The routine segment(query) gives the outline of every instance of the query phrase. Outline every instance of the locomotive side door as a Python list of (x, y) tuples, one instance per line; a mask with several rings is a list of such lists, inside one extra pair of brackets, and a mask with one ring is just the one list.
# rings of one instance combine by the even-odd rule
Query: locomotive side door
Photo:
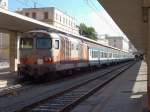
[(65, 60), (65, 40), (63, 36), (61, 36), (60, 41), (61, 46), (60, 49), (59, 56), (60, 54), (60, 63), (62, 63), (62, 65)]
[(54, 52), (55, 56), (55, 61), (57, 64), (60, 63), (60, 40), (59, 39), (55, 39), (54, 42), (55, 46), (54, 44), (54, 50), (55, 48)]

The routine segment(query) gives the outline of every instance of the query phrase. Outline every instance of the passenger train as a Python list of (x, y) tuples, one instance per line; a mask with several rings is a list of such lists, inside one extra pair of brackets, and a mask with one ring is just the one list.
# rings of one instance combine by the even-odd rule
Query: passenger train
[(71, 70), (88, 68), (101, 66), (102, 65), (109, 65), (115, 63), (132, 60), (134, 57), (131, 53), (115, 48), (109, 46), (103, 45), (93, 40), (86, 38), (87, 37), (77, 36), (71, 35), (59, 32), (42, 30), (34, 30), (23, 34), (23, 35), (20, 39), (20, 63), (18, 66), (18, 73), (20, 77), (29, 77), (33, 79), (36, 79), (44, 77), (46, 78), (48, 77), (52, 78), (56, 77), (54, 72), (58, 72), (67, 71)]

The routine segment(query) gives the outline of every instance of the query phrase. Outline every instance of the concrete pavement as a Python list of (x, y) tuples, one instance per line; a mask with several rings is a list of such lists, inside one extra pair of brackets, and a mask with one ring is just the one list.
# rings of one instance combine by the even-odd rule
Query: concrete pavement
[(104, 88), (93, 95), (72, 110), (72, 112), (143, 112), (145, 109), (146, 111), (147, 104), (146, 106), (147, 88), (147, 67), (145, 63), (143, 62), (141, 63), (139, 62), (136, 64), (110, 83)]

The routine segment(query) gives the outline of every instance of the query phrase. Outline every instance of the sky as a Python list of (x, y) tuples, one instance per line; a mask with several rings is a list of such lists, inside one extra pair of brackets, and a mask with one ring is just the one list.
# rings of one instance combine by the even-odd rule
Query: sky
[(90, 26), (94, 27), (96, 31), (99, 35), (103, 35), (106, 34), (112, 36), (117, 36), (124, 35), (122, 32), (113, 21), (109, 15), (106, 12), (103, 7), (99, 4), (97, 0), (8, 0), (9, 2), (8, 6), (10, 11), (14, 11), (18, 9), (25, 8), (29, 8), (34, 7), (34, 2), (37, 2), (36, 7), (55, 7), (72, 16), (76, 18), (78, 24), (80, 23), (84, 23), (88, 26)]

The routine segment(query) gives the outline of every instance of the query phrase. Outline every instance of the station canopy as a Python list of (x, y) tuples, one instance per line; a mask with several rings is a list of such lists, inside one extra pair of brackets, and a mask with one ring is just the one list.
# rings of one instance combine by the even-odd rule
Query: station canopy
[(35, 29), (41, 29), (48, 28), (55, 29), (54, 27), (50, 25), (34, 19), (24, 16), (14, 12), (9, 12), (11, 11), (5, 10), (0, 8), (0, 30), (6, 30), (20, 32), (24, 32)]

